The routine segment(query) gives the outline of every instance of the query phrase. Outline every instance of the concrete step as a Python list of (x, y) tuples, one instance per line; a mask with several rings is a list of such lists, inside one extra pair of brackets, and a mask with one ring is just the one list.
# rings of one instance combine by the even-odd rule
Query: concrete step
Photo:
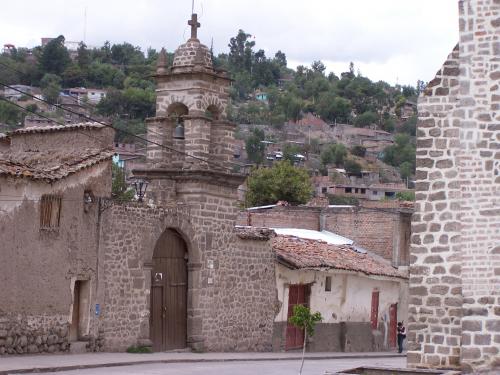
[(70, 342), (70, 353), (73, 354), (80, 354), (87, 353), (86, 346), (89, 343), (85, 341), (73, 341), (75, 342)]

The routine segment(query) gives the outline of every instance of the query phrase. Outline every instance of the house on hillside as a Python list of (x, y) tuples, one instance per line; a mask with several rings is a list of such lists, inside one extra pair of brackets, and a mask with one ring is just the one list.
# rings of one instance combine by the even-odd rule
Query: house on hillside
[(111, 190), (111, 164), (113, 131), (96, 123), (86, 123), (77, 125), (24, 128), (0, 136), (0, 241), (1, 245), (0, 280), (0, 329), (8, 334), (0, 341), (0, 354), (14, 354), (52, 352), (73, 350), (92, 351), (102, 349), (103, 341), (99, 339), (97, 322), (100, 318), (98, 284), (103, 269), (99, 265), (98, 245), (100, 216), (102, 212), (101, 197), (109, 197)]
[(308, 341), (309, 351), (357, 352), (390, 350), (396, 348), (396, 329), (397, 321), (406, 319), (407, 312), (408, 278), (406, 273), (393, 268), (389, 262), (354, 246), (350, 240), (328, 233), (305, 230), (291, 230), (280, 235), (280, 230), (276, 230), (277, 234), (271, 241), (272, 247), (276, 254), (276, 280), (280, 310), (275, 318), (273, 341), (273, 351), (300, 349), (304, 340), (303, 331), (290, 324), (288, 320), (293, 313), (293, 307), (298, 304), (306, 305), (313, 311), (319, 311), (324, 319), (317, 325), (314, 337)]

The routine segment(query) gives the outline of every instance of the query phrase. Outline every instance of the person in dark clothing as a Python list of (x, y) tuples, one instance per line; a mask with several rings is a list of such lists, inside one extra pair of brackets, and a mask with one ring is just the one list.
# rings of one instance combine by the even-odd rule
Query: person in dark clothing
[(403, 322), (398, 322), (397, 327), (397, 332), (398, 352), (401, 353), (402, 353), (403, 349), (403, 342), (406, 337), (406, 330), (403, 324)]

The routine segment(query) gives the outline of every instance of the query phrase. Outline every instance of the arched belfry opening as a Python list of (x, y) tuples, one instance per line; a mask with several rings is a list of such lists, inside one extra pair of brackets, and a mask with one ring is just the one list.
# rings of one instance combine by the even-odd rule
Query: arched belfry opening
[(150, 333), (154, 351), (161, 351), (186, 348), (187, 344), (187, 308), (188, 274), (187, 265), (188, 257), (187, 244), (179, 233), (172, 229), (166, 229), (157, 242), (153, 253), (151, 278)]

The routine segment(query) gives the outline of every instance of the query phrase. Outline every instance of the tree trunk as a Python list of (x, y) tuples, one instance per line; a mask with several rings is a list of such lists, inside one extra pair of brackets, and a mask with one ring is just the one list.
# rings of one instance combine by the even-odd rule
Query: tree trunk
[(299, 375), (303, 374), (302, 373), (303, 366), (305, 357), (306, 344), (307, 338), (307, 331), (308, 330), (304, 329), (304, 337), (303, 348), (302, 359), (301, 366), (299, 371)]

